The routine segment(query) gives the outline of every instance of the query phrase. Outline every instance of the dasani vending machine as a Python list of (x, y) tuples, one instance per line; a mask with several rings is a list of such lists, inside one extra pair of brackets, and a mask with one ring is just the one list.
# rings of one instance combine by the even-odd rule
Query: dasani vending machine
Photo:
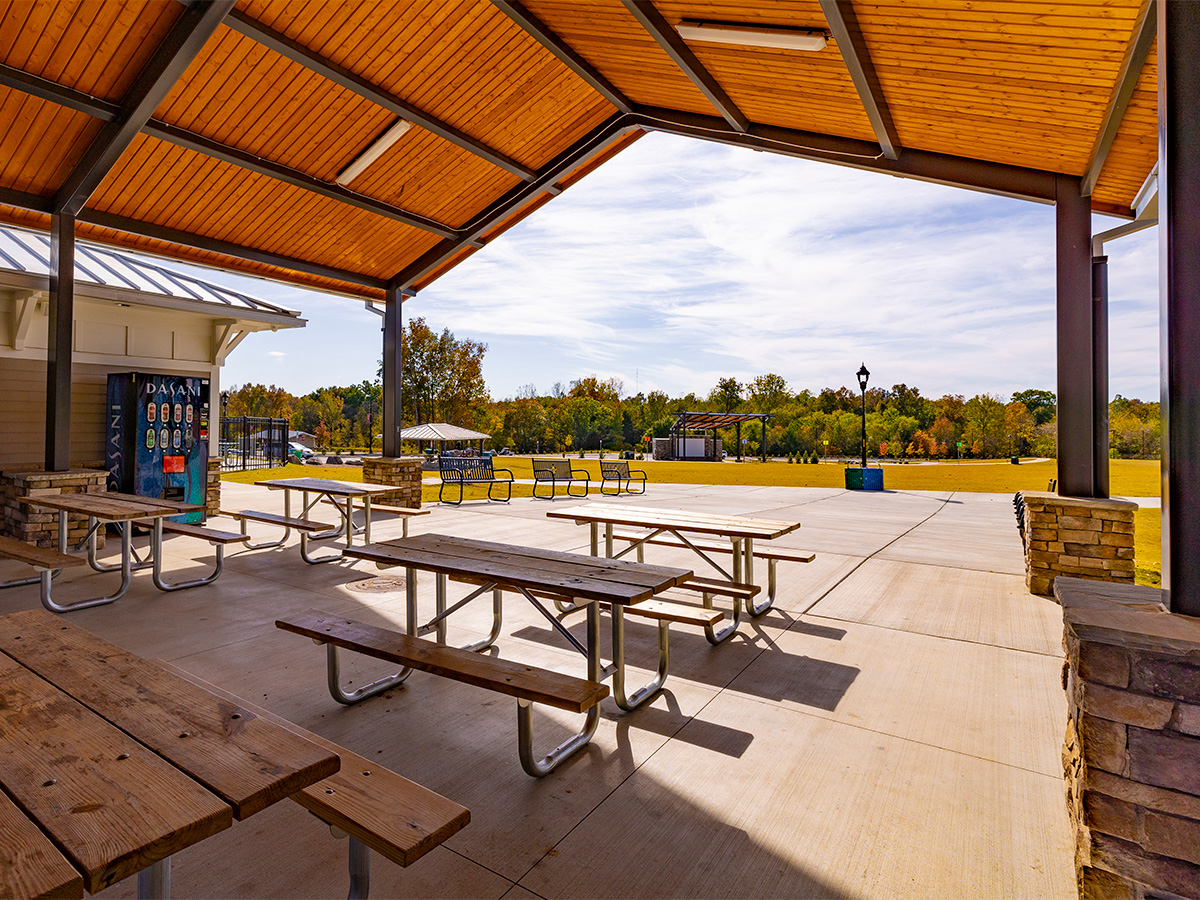
[[(200, 505), (205, 503), (209, 430), (209, 378), (129, 372), (108, 374), (107, 387), (107, 429), (106, 458), (109, 490), (154, 498), (175, 500)], [(177, 522), (200, 522), (204, 517), (200, 511), (171, 518)]]

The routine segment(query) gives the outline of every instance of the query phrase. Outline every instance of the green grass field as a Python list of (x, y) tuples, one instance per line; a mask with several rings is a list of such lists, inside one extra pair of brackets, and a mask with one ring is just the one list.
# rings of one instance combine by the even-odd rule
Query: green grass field
[[(896, 491), (950, 491), (1012, 494), (1019, 490), (1046, 491), (1050, 479), (1056, 477), (1056, 463), (1052, 460), (1012, 465), (1008, 460), (894, 464), (883, 465), (886, 489)], [(832, 463), (812, 465), (752, 461), (715, 463), (642, 460), (630, 462), (632, 468), (646, 471), (650, 484), (663, 483), (843, 488), (844, 484), (843, 464)], [(1135, 558), (1138, 584), (1159, 585), (1161, 569), (1160, 524), (1158, 508), (1146, 508), (1136, 514)], [(1158, 497), (1160, 490), (1160, 466), (1157, 460), (1111, 460), (1110, 491), (1113, 496)], [(269, 479), (307, 477), (362, 482), (362, 468), (355, 466), (290, 466), (221, 474), (224, 481), (248, 483)], [(532, 480), (531, 457), (496, 457), (494, 466), (511, 470), (516, 480)], [(586, 469), (593, 480), (592, 493), (598, 493), (600, 480), (599, 460), (568, 455), (573, 467)], [(437, 501), (440, 482), (436, 473), (426, 472), (422, 496), (425, 504)], [(465, 487), (465, 500), (485, 499), (488, 488), (476, 485)], [(513, 484), (513, 497), (531, 497), (532, 484)]]

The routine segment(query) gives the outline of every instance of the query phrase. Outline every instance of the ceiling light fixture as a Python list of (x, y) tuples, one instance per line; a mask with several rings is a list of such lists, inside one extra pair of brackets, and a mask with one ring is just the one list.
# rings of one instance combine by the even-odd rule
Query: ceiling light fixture
[(820, 30), (685, 20), (675, 27), (680, 36), (690, 41), (797, 50), (813, 52), (823, 50), (827, 42), (827, 34)]
[(396, 121), (393, 125), (370, 145), (364, 151), (336, 176), (335, 180), (338, 185), (347, 186), (375, 161), (412, 127), (412, 123), (402, 118)]

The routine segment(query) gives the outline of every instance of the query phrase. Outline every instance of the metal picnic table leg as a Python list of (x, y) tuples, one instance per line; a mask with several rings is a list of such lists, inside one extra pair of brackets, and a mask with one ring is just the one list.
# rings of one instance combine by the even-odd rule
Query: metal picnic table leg
[[(588, 523), (590, 534), (590, 552), (592, 556), (599, 557), (599, 523), (593, 521)], [(561, 613), (567, 613), (576, 611), (580, 608), (579, 604), (566, 602), (556, 597), (553, 602), (557, 610)], [(611, 524), (606, 533), (608, 556), (612, 557)]]
[(171, 873), (170, 860), (169, 856), (154, 863), (138, 872), (137, 881), (137, 895), (140, 900), (167, 900), (170, 896), (170, 877)]
[[(337, 561), (344, 558), (341, 550), (321, 557), (314, 557), (309, 554), (308, 547), (308, 540), (328, 540), (340, 537), (344, 528), (347, 548), (352, 545), (353, 530), (352, 513), (353, 497), (347, 497), (345, 509), (335, 500), (333, 501), (343, 519), (341, 525), (315, 535), (311, 535), (302, 531), (300, 537), (300, 554), (303, 560), (310, 565), (314, 565)], [(303, 509), (302, 516), (307, 516), (310, 507), (320, 501), (315, 499), (311, 505), (308, 501), (308, 492), (304, 490), (302, 494), (303, 500)]]
[(208, 576), (183, 582), (171, 583), (166, 582), (162, 574), (163, 551), (163, 517), (156, 517), (153, 521), (151, 543), (153, 554), (153, 581), (157, 589), (166, 592), (175, 591), (210, 584), (216, 581), (223, 569), (224, 545), (218, 543), (215, 547), (216, 560), (214, 569)]
[[(587, 744), (595, 733), (600, 717), (600, 707), (597, 703), (586, 710), (584, 725), (580, 731), (540, 759), (535, 758), (532, 743), (532, 701), (520, 697), (517, 702), (518, 734), (518, 753), (524, 772), (535, 777), (542, 777), (553, 771), (564, 761)], [(599, 682), (602, 675), (599, 654), (599, 610), (596, 602), (587, 603), (587, 679)]]
[[(771, 560), (768, 565), (769, 575), (769, 590), (765, 601), (756, 606), (753, 598), (748, 599), (746, 604), (748, 613), (753, 617), (759, 617), (771, 609), (774, 604), (776, 579), (775, 560)], [(745, 566), (745, 583), (754, 584), (754, 566), (753, 539), (747, 536), (744, 540)]]
[(610, 611), (612, 626), (612, 641), (613, 697), (619, 708), (628, 711), (635, 709), (653, 697), (663, 686), (667, 677), (669, 665), (669, 622), (665, 620), (658, 620), (659, 659), (657, 673), (654, 679), (630, 694), (626, 693), (625, 677), (624, 628), (623, 606), (619, 604), (610, 604)]
[[(349, 692), (340, 686), (338, 647), (332, 644), (327, 644), (327, 681), (332, 698), (345, 705), (350, 705), (400, 685), (407, 679), (413, 670), (411, 667), (404, 667), (394, 674), (378, 679)], [(416, 569), (406, 568), (406, 622), (408, 634), (416, 636), (417, 632), (417, 596)], [(314, 639), (314, 643), (323, 643)]]
[[(44, 607), (52, 612), (63, 613), (108, 604), (120, 599), (127, 591), (131, 583), (132, 569), (131, 524), (127, 522), (121, 530), (121, 563), (120, 567), (122, 579), (118, 590), (112, 595), (66, 604), (58, 604), (51, 599), (52, 571), (46, 570), (41, 573), (41, 601)], [(66, 542), (65, 512), (60, 511), (60, 547)], [(89, 516), (89, 530), (96, 524), (95, 516)]]

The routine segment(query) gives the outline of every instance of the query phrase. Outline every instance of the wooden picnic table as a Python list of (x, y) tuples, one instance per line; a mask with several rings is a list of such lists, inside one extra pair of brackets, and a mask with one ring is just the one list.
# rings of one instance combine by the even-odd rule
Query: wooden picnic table
[[(328, 479), (303, 477), (287, 479), (274, 479), (255, 482), (257, 486), (284, 491), (285, 518), (291, 519), (291, 498), (293, 491), (301, 494), (301, 511), (298, 518), (305, 519), (315, 505), (325, 499), (337, 508), (341, 517), (340, 525), (323, 532), (313, 534), (301, 529), (300, 551), (305, 563), (316, 564), (335, 561), (345, 557), (344, 551), (317, 557), (311, 556), (308, 551), (308, 540), (327, 540), (345, 536), (345, 548), (351, 548), (355, 534), (362, 534), (365, 544), (371, 541), (372, 497), (396, 493), (398, 489), (395, 485), (385, 485), (366, 482), (347, 482)], [(362, 529), (356, 529), (353, 522), (354, 501), (359, 499), (363, 502), (364, 520)], [(286, 539), (287, 531), (279, 543)], [(310, 501), (309, 494), (316, 496)]]
[[(328, 644), (330, 691), (339, 702), (354, 703), (394, 687), (407, 678), (412, 666), (518, 697), (521, 702), (518, 739), (522, 763), (531, 775), (544, 775), (589, 741), (598, 721), (599, 683), (612, 676), (614, 693), (620, 698), (635, 697), (625, 708), (641, 703), (661, 687), (667, 673), (662, 660), (656, 680), (628, 696), (625, 691), (623, 611), (693, 577), (691, 570), (436, 534), (428, 534), (344, 549), (344, 555), (406, 570), (406, 634), (391, 637), (372, 627), (315, 613), (276, 624)], [(565, 677), (531, 667), (490, 673), (486, 670), (513, 663), (477, 654), (496, 643), (502, 624), (502, 592), (520, 592), (573, 648), (585, 657), (587, 682), (559, 684)], [(588, 714), (582, 730), (541, 761), (533, 760), (528, 702), (550, 702), (568, 709), (579, 689), (588, 697), (576, 710)], [(493, 597), (493, 626), (489, 636), (466, 647), (445, 648), (447, 617), (490, 590)], [(337, 646), (405, 664), (405, 669), (350, 692), (338, 685)], [(564, 599), (587, 607), (586, 637), (581, 643), (542, 602), (547, 598)], [(418, 621), (417, 572), (432, 572), (436, 577), (435, 615), (424, 623)], [(604, 667), (600, 659), (599, 604), (610, 607), (613, 627), (612, 664)], [(465, 597), (447, 606), (447, 584), (450, 579), (475, 586)], [(437, 644), (418, 639), (435, 632)]]
[[(591, 554), (600, 556), (600, 526), (604, 528), (605, 557), (616, 559), (634, 551), (641, 555), (644, 544), (657, 542), (660, 535), (669, 534), (678, 545), (689, 548), (733, 584), (754, 585), (754, 540), (773, 540), (802, 527), (799, 521), (779, 521), (751, 517), (609, 503), (589, 503), (547, 513), (548, 517), (572, 520), (577, 524), (589, 524)], [(713, 549), (694, 540), (695, 534), (729, 539), (731, 545), (725, 550), (732, 553), (732, 570), (728, 571), (709, 555)], [(614, 552), (615, 526), (628, 526), (648, 530), (645, 534), (625, 536), (630, 546), (619, 552)], [(745, 601), (752, 616), (760, 616), (770, 609), (775, 599), (774, 568), (772, 564), (771, 588), (766, 600), (756, 606), (752, 598)], [(716, 642), (727, 639), (737, 627), (741, 604), (735, 604), (733, 621), (724, 631), (709, 636)], [(571, 608), (559, 605), (560, 610), (567, 611)]]
[[(59, 518), (59, 553), (66, 554), (68, 550), (67, 516), (72, 513), (88, 517), (87, 556), (89, 565), (97, 572), (121, 572), (121, 584), (114, 594), (63, 604), (56, 603), (51, 597), (51, 577), (42, 578), (42, 604), (52, 612), (66, 612), (111, 603), (121, 598), (130, 587), (133, 570), (151, 566), (155, 585), (166, 591), (162, 575), (162, 531), (164, 518), (204, 510), (203, 506), (172, 500), (145, 497), (115, 492), (75, 493), (18, 498), (26, 506), (56, 510)], [(98, 561), (96, 534), (100, 526), (111, 523), (119, 526), (121, 546), (121, 562), (116, 565), (104, 564)], [(132, 546), (132, 522), (146, 520), (151, 524), (151, 560), (138, 560)]]
[(0, 868), (0, 895), (83, 896), (137, 873), (139, 897), (169, 897), (171, 855), (340, 770), (339, 754), (245, 708), (39, 609), (0, 616), (0, 678), (4, 699), (0, 711), (0, 799), (12, 798), (16, 805), (0, 802), (0, 856), (13, 864)]

